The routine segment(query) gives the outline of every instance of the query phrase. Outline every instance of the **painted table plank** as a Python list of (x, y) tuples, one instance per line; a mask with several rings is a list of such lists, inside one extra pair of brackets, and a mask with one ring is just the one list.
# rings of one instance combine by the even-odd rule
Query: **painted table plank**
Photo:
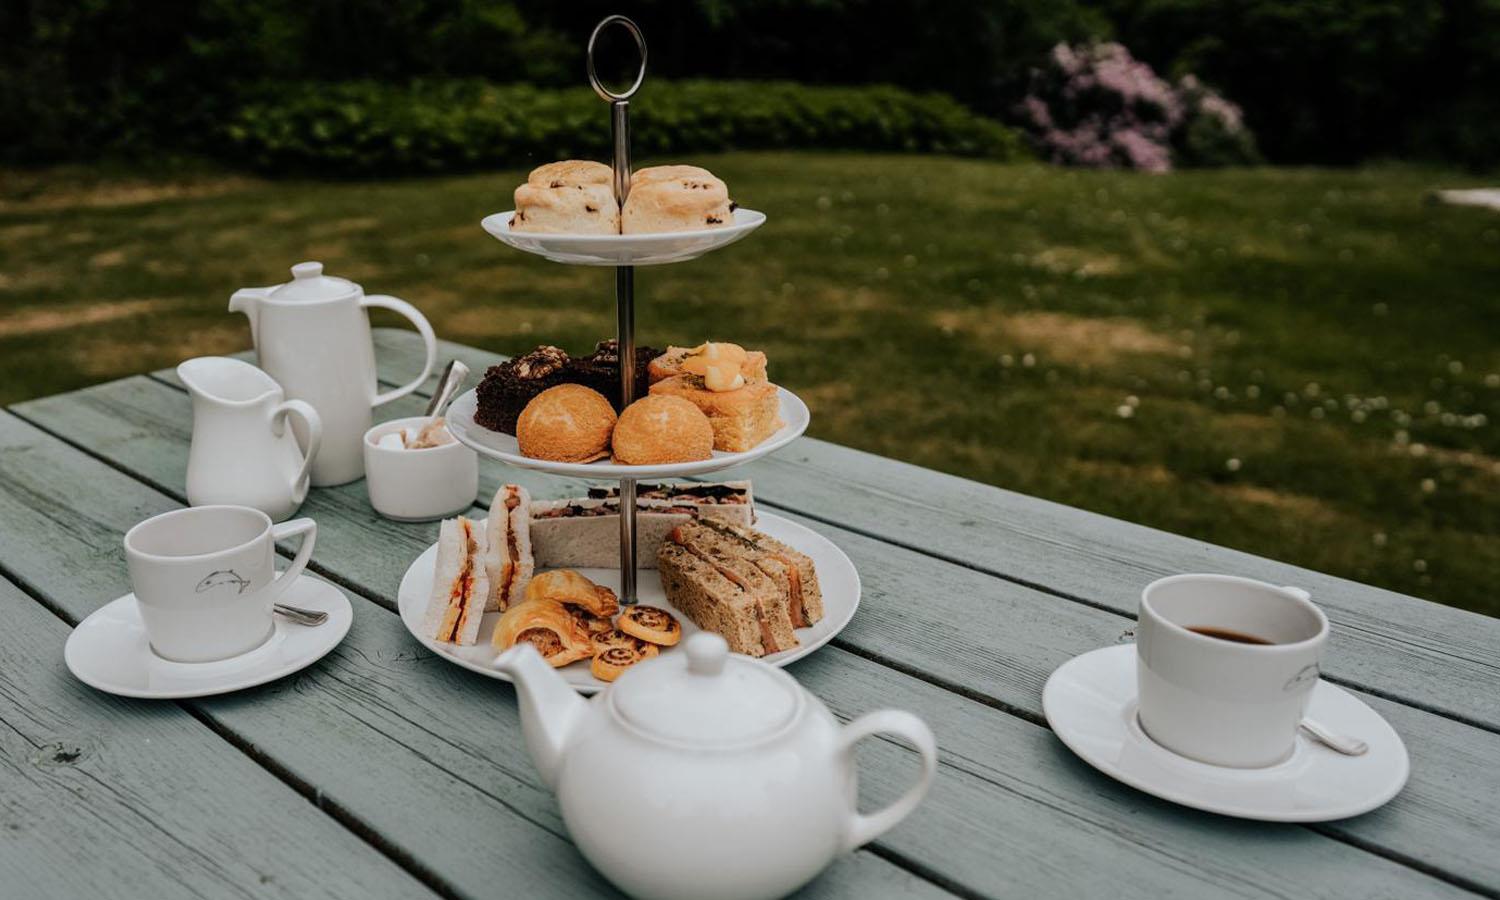
[[(310, 785), (322, 803), (370, 833), (446, 893), (474, 897), (492, 897), (496, 884), (530, 896), (565, 897), (614, 894), (566, 840), (551, 794), (538, 785), (521, 743), (513, 694), (508, 687), (469, 675), (433, 657), (410, 638), (394, 614), (356, 595), (354, 625), (341, 647), (313, 668), (269, 686), (188, 704), (300, 783)], [(0, 535), (0, 559), (25, 583), (75, 621), (129, 588), (118, 539), (133, 520), (180, 505), (173, 499), (7, 415), (0, 419), (0, 518), (12, 526)], [(808, 897), (868, 894), (884, 883), (909, 883), (915, 897), (938, 897), (945, 892), (883, 860), (851, 858), (840, 862), (806, 891)], [(77, 496), (77, 484), (90, 485), (87, 499)], [(69, 522), (69, 533), (58, 534), (58, 522)]]
[[(1500, 692), (1492, 688), (1500, 674), (1500, 620), (1426, 601), (1005, 490), (806, 437), (778, 453), (719, 477), (752, 477), (759, 497), (774, 505), (1077, 600), (1134, 616), (1140, 588), (1160, 576), (1188, 571), (1228, 572), (1308, 588), (1336, 626), (1326, 672), (1332, 680), (1500, 731)], [(405, 372), (414, 368), (418, 344), (409, 331), (376, 329), (382, 371)], [(442, 356), (462, 358), (478, 374), (503, 356), (441, 341)]]
[(69, 626), (6, 579), (0, 578), (0, 608), (6, 626), (0, 630), (0, 833), (0, 894), (17, 898), (200, 898), (205, 896), (395, 898), (431, 897), (430, 891), (176, 705), (111, 698), (79, 684), (65, 671), (60, 650)]
[[(1118, 634), (1119, 629), (1124, 619), (1097, 610), (1093, 610), (1076, 604), (1059, 604), (1055, 598), (1042, 594), (1035, 594), (1034, 600), (1038, 607), (1038, 610), (1050, 609), (1056, 607), (1074, 612), (1085, 612), (1100, 619), (1104, 619), (1104, 624), (1098, 625), (1098, 629), (1092, 638), (1096, 646), (1098, 642), (1103, 642), (1105, 634)], [(919, 563), (926, 562), (927, 567), (937, 567), (943, 570), (953, 570), (959, 573), (964, 573), (977, 579), (983, 579), (1001, 587), (1013, 591), (1025, 591), (1025, 589), (1007, 582), (967, 570), (942, 563), (906, 550), (897, 550), (901, 553), (905, 553)], [(398, 570), (394, 570), (390, 579), (393, 583), (401, 570), (404, 570), (405, 564), (405, 559), (409, 559), (419, 550), (424, 546), (427, 540), (431, 540), (431, 537), (424, 537), (408, 549), (407, 555), (402, 555), (402, 553), (392, 553), (386, 552), (386, 547), (369, 547), (372, 553), (379, 553), (375, 558), (364, 559), (369, 564), (378, 564), (381, 558), (390, 558), (390, 556), (395, 556), (396, 566)], [(136, 453), (131, 453), (124, 462), (124, 465), (135, 465), (135, 463), (150, 463), (150, 460), (159, 460), (164, 455), (171, 455), (172, 451), (169, 447), (156, 446), (148, 452)], [(124, 404), (116, 399), (110, 399), (110, 401), (103, 401), (98, 403), (99, 407), (117, 411), (127, 407), (138, 408), (140, 404)], [(1055, 661), (1044, 666), (1035, 667), (1035, 678), (1041, 678), (1050, 668)], [(154, 428), (139, 428), (139, 423), (131, 423), (136, 426), (131, 430), (137, 434), (140, 432), (153, 432)], [(962, 594), (963, 591), (939, 591), (937, 595), (942, 595), (942, 597), (950, 597), (950, 595)], [(1061, 654), (1056, 661), (1060, 661), (1072, 652), (1077, 652), (1077, 648), (1067, 652), (1067, 648), (1061, 648)], [(28, 405), (23, 411), (27, 414), (37, 414), (37, 408), (32, 405)], [(870, 544), (878, 543), (869, 538), (859, 538), (858, 535), (847, 535), (847, 537), (852, 537)], [(861, 570), (865, 571), (870, 565), (860, 559), (856, 559), (856, 564), (861, 565)], [(1001, 619), (990, 616), (984, 616), (977, 621), (1001, 621)], [(1031, 684), (1027, 684), (1026, 689), (1031, 696), (1034, 696), (1036, 688)], [(1129, 796), (1136, 796), (1133, 792), (1115, 787), (1116, 792), (1124, 793)], [(877, 562), (877, 556), (871, 556), (870, 563), (879, 567), (879, 562)], [(864, 706), (852, 705), (852, 711), (857, 711), (862, 708), (867, 708), (868, 702)], [(179, 455), (183, 455), (187, 452), (181, 447), (174, 451)], [(863, 621), (868, 618), (868, 612), (862, 612), (859, 618)], [(43, 425), (53, 426), (56, 424), (49, 419), (48, 422), (43, 422)], [(62, 414), (62, 411), (54, 410), (54, 419)], [(906, 568), (906, 565), (901, 565), (900, 559), (897, 559), (897, 567)], [(1049, 786), (1049, 794), (1056, 791), (1056, 787)], [(159, 415), (169, 420), (169, 413), (163, 413)], [(1056, 628), (1061, 634), (1069, 628)], [(118, 420), (116, 416), (112, 421), (118, 426)], [(892, 547), (885, 546), (885, 550), (891, 550)], [(798, 675), (801, 676), (801, 669), (798, 669)], [(923, 705), (920, 707), (926, 709), (928, 705)], [(351, 567), (357, 567), (351, 561)], [(840, 538), (840, 543), (843, 543), (844, 538)], [(1079, 649), (1085, 649), (1089, 646), (1084, 646)], [(366, 556), (371, 556), (371, 553), (366, 553)], [(1034, 683), (1040, 685), (1040, 680)], [(110, 443), (110, 441), (104, 441), (104, 443)], [(1026, 616), (1022, 616), (1024, 622)], [(1056, 643), (1056, 639), (1053, 639), (1053, 643)], [(1155, 835), (1151, 838), (1155, 841)], [(898, 615), (894, 618), (901, 618)], [(118, 459), (116, 463), (121, 463)], [(962, 716), (956, 712), (956, 715)]]

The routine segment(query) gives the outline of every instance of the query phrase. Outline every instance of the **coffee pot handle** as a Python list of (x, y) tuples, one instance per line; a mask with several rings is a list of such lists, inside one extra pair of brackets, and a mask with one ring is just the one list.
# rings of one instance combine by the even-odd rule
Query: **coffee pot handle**
[(916, 781), (901, 798), (877, 812), (864, 814), (852, 809), (845, 836), (843, 850), (849, 852), (875, 839), (909, 815), (921, 802), (929, 790), (937, 769), (938, 753), (934, 736), (926, 723), (913, 714), (898, 710), (878, 710), (859, 717), (844, 728), (838, 738), (838, 751), (847, 771), (853, 772), (856, 765), (854, 745), (863, 738), (879, 734), (888, 734), (902, 738), (916, 749), (921, 757), (921, 770)]
[(285, 401), (273, 408), (271, 418), (271, 427), (274, 435), (279, 438), (285, 433), (287, 415), (296, 414), (302, 419), (307, 429), (308, 441), (302, 464), (292, 484), (293, 494), (305, 494), (311, 467), (321, 446), (322, 432), (322, 422), (316, 410), (311, 405), (304, 401), (294, 399)]
[(423, 340), (426, 354), (425, 363), (419, 375), (411, 382), (387, 392), (378, 394), (373, 401), (373, 406), (379, 406), (412, 393), (429, 377), (436, 362), (437, 352), (435, 335), (427, 319), (414, 307), (405, 301), (390, 295), (366, 295), (361, 302), (364, 307), (377, 307), (394, 311), (408, 319), (416, 328)]

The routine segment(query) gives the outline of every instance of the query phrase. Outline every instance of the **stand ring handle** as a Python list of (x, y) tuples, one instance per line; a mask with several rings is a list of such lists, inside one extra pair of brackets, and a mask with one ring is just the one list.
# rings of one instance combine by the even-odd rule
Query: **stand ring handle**
[[(600, 21), (591, 32), (587, 47), (587, 72), (591, 86), (602, 99), (611, 102), (617, 102), (627, 100), (635, 94), (641, 86), (645, 77), (647, 58), (647, 47), (642, 31), (631, 19), (622, 15), (611, 15)], [(616, 24), (621, 25), (633, 36), (640, 53), (640, 66), (634, 82), (624, 93), (615, 93), (606, 88), (597, 76), (594, 55), (597, 38), (606, 27)]]

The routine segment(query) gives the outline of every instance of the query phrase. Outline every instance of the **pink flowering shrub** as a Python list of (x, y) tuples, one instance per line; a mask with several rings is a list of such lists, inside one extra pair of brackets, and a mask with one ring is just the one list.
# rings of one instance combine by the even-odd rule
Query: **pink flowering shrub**
[(1126, 47), (1115, 42), (1073, 47), (1060, 43), (1053, 48), (1045, 66), (1033, 72), (1029, 92), (1016, 111), (1042, 156), (1055, 163), (1098, 168), (1130, 168), (1151, 172), (1167, 172), (1175, 162), (1185, 165), (1221, 165), (1255, 160), (1254, 141), (1243, 122), (1239, 108), (1188, 75), (1175, 86), (1156, 75), (1147, 63), (1136, 60)]

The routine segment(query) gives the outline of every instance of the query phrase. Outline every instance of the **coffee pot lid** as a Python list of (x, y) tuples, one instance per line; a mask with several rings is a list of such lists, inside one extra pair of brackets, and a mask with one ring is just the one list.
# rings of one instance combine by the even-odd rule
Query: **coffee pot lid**
[(796, 716), (801, 704), (801, 689), (788, 675), (749, 657), (730, 654), (725, 640), (715, 633), (699, 632), (686, 639), (682, 653), (668, 654), (637, 665), (612, 685), (611, 701), (620, 716), (636, 730), (661, 740), (703, 747), (736, 745), (760, 739), (781, 730)]
[(279, 300), (314, 301), (341, 298), (360, 291), (359, 285), (347, 279), (323, 275), (323, 263), (314, 261), (307, 261), (291, 266), (292, 280), (277, 287), (271, 292), (271, 296)]

